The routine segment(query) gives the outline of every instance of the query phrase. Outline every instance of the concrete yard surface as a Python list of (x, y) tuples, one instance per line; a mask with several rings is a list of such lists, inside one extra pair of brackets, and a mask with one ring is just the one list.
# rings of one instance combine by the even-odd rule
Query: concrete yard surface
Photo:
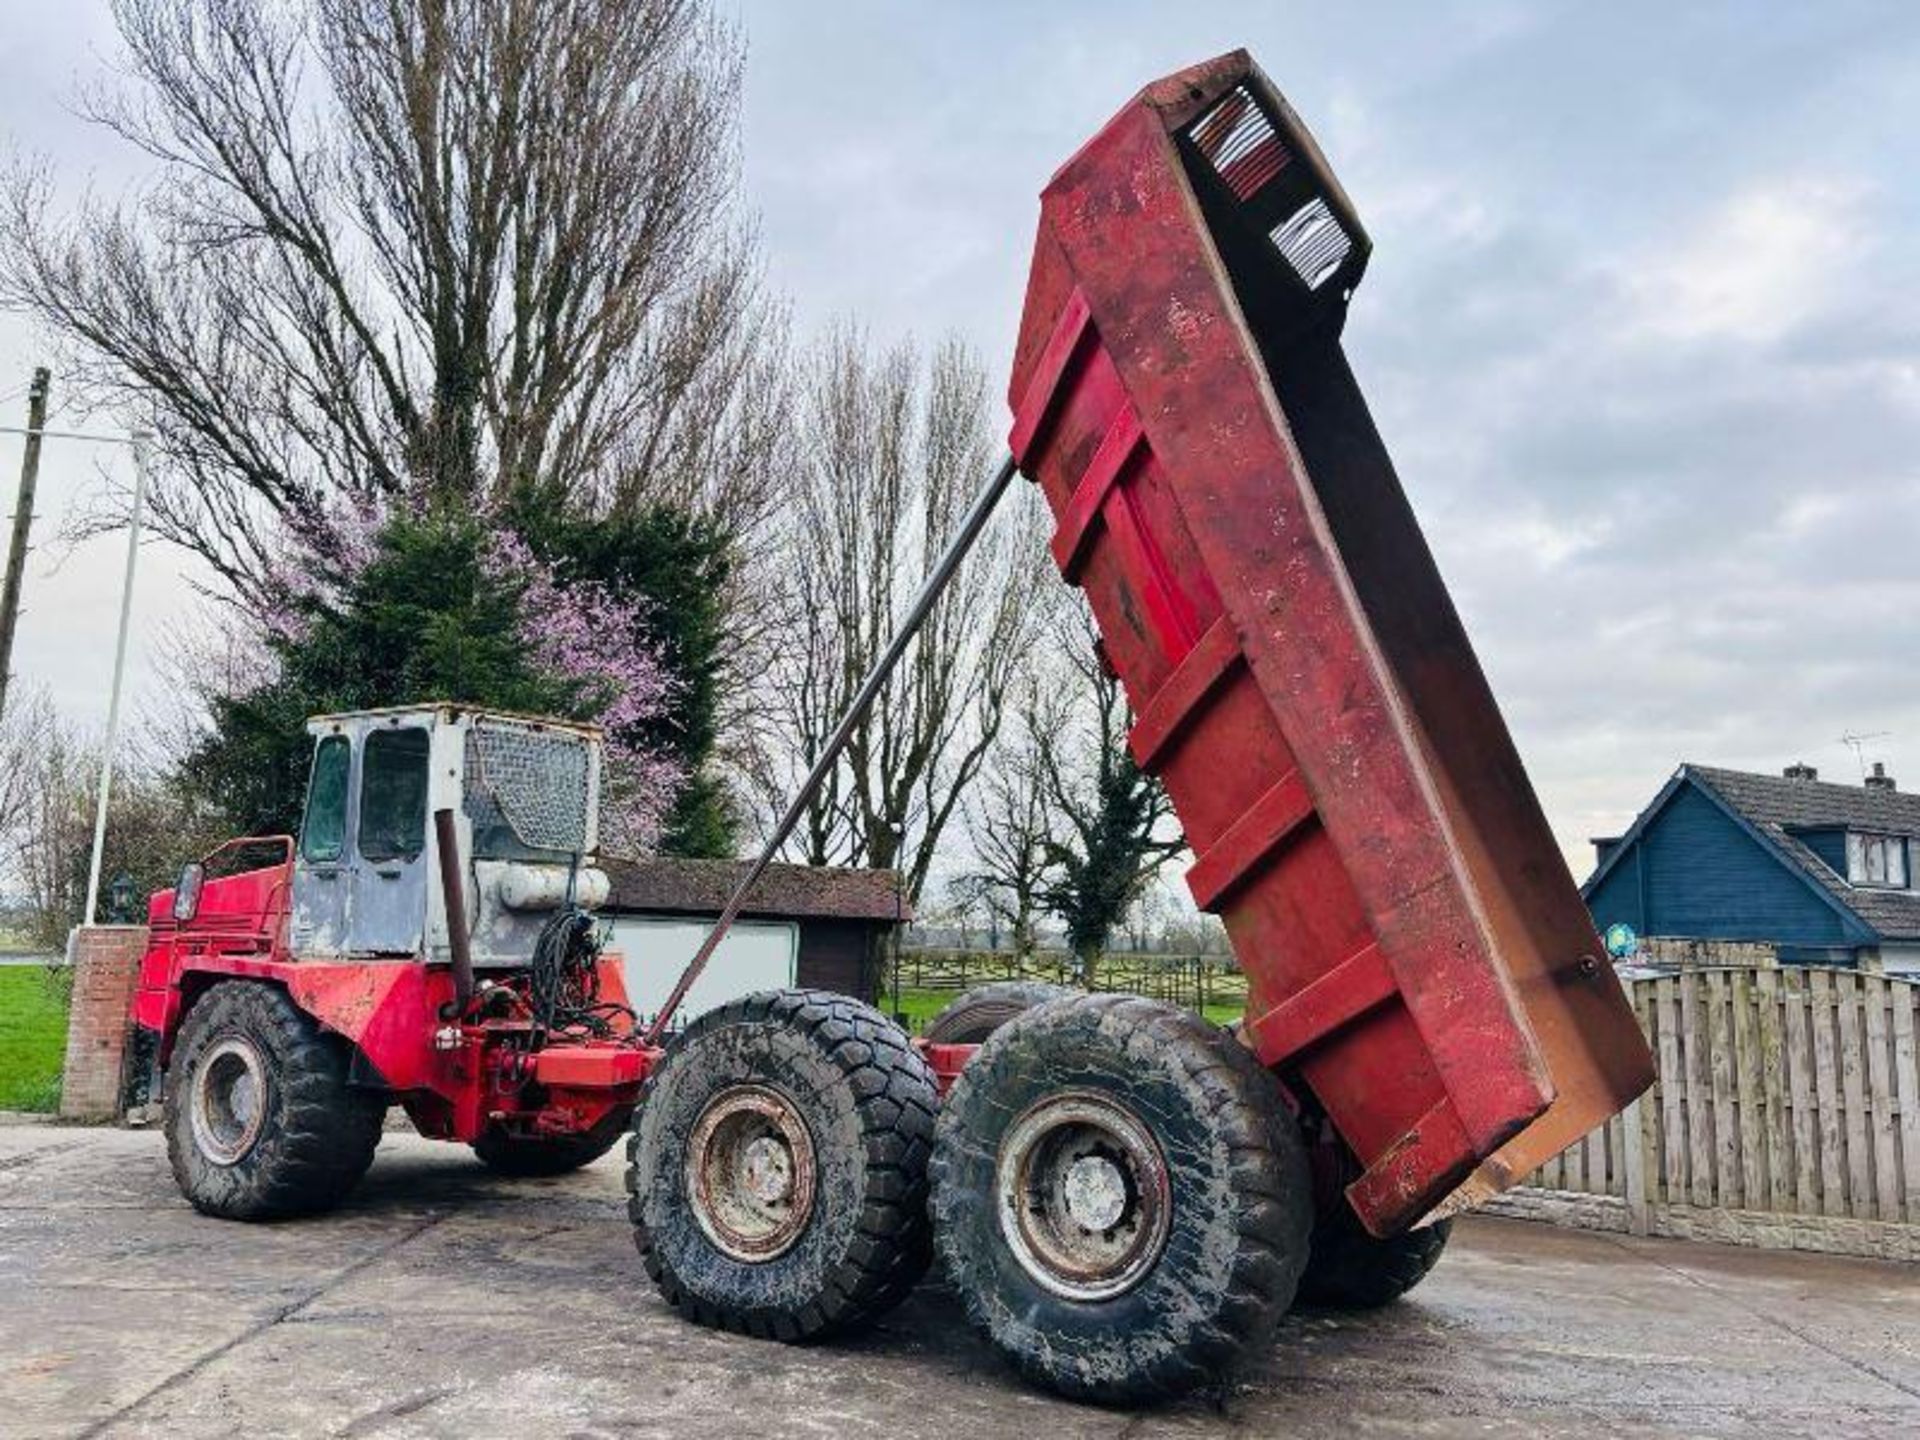
[(1920, 1435), (1920, 1268), (1562, 1231), (1515, 1221), (1466, 1218), (1435, 1276), (1404, 1303), (1368, 1316), (1295, 1313), (1270, 1351), (1223, 1392), (1156, 1409), (1124, 1413), (1069, 1405), (1024, 1385), (965, 1325), (956, 1297), (935, 1279), (868, 1335), (813, 1347), (784, 1347), (698, 1329), (661, 1302), (637, 1263), (624, 1214), (617, 1156), (564, 1180), (506, 1182), (490, 1176), (462, 1149), (389, 1133), (369, 1179), (345, 1209), (324, 1218), (252, 1227), (200, 1218), (175, 1192), (159, 1134), (37, 1125), (0, 1127), (0, 1432), (9, 1435), (537, 1435), (940, 1437), (1495, 1435)]

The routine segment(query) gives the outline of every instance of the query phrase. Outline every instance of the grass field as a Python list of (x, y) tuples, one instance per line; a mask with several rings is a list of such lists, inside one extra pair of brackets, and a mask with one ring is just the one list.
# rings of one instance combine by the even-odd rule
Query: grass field
[(67, 1026), (65, 997), (50, 983), (47, 971), (37, 965), (0, 966), (0, 1110), (52, 1111), (58, 1108)]
[[(904, 1018), (909, 1033), (918, 1034), (935, 1015), (958, 997), (960, 992), (949, 989), (907, 989), (899, 993), (897, 1007), (893, 992), (883, 990), (878, 1007), (890, 1014), (897, 1010)], [(1238, 1004), (1216, 1004), (1205, 1007), (1205, 1017), (1217, 1024), (1227, 1024), (1240, 1018), (1243, 1008)]]

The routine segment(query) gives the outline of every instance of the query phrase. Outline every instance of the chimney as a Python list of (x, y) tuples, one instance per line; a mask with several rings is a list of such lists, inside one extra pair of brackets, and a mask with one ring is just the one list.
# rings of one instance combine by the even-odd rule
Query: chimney
[(1791, 780), (1814, 781), (1818, 779), (1818, 773), (1816, 768), (1803, 762), (1796, 762), (1785, 767), (1782, 773), (1784, 777)]
[(1884, 763), (1877, 761), (1873, 763), (1871, 773), (1866, 776), (1863, 782), (1866, 788), (1891, 792), (1897, 790), (1895, 778), (1886, 773)]

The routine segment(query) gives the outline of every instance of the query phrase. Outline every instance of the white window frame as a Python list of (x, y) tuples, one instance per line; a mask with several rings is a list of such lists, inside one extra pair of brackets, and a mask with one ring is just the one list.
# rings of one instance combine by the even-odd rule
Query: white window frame
[(1909, 842), (1905, 837), (1873, 832), (1848, 831), (1846, 839), (1848, 880), (1852, 885), (1870, 888), (1909, 889), (1911, 880)]

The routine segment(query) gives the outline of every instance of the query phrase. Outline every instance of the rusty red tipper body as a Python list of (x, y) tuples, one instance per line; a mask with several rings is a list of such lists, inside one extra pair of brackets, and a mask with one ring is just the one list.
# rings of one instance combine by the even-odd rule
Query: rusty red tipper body
[(1371, 247), (1349, 202), (1300, 122), (1242, 51), (1150, 85), (1054, 176), (1046, 190), (1010, 393), (1016, 460), (1044, 488), (1058, 523), (1052, 550), (1064, 574), (1084, 588), (1137, 717), (1130, 739), (1137, 760), (1166, 783), (1196, 857), (1188, 878), (1197, 904), (1220, 915), (1250, 981), (1246, 1040), (1290, 1081), (1307, 1110), (1322, 1109), (1353, 1156), (1347, 1197), (1375, 1234), (1399, 1231), (1445, 1203), (1500, 1189), (1612, 1114), (1651, 1083), (1651, 1061), (1342, 353), (1338, 333)]

